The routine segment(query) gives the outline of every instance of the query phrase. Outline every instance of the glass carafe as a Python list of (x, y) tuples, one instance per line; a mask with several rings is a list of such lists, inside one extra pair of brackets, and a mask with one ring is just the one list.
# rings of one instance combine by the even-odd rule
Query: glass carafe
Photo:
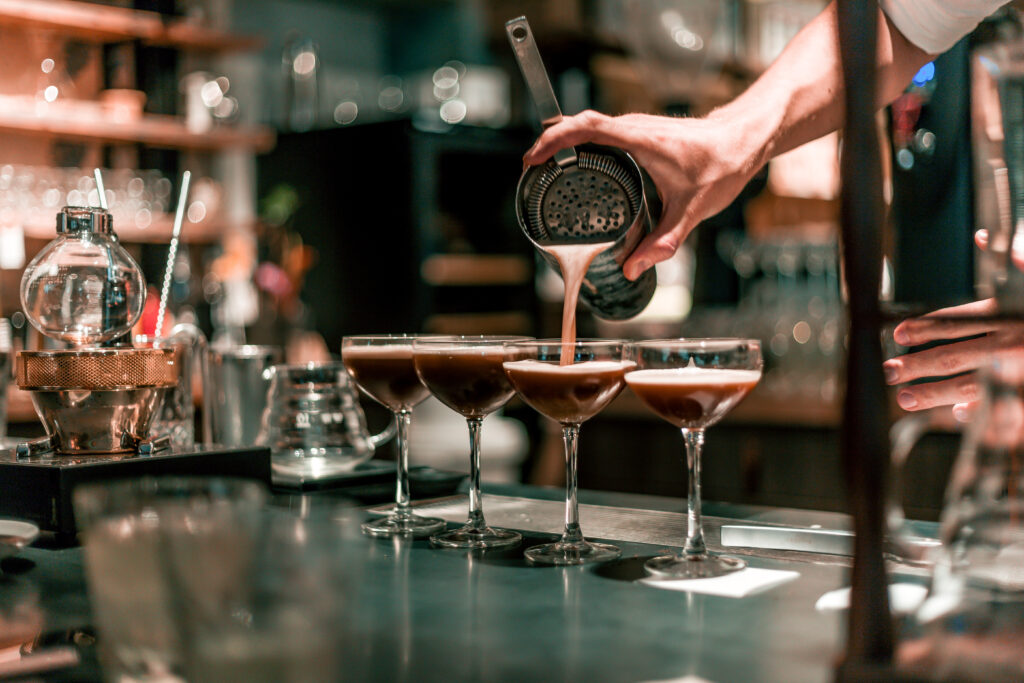
[(274, 482), (285, 484), (327, 478), (348, 472), (372, 457), (376, 448), (394, 436), (397, 431), (393, 421), (379, 434), (371, 435), (353, 383), (341, 362), (313, 362), (299, 365), (274, 365), (263, 374), (271, 383), (257, 443), (271, 447)]
[(45, 336), (76, 344), (91, 344), (109, 341), (127, 333), (141, 316), (145, 298), (145, 283), (139, 266), (117, 240), (109, 213), (99, 208), (65, 207), (57, 215), (57, 238), (44, 247), (26, 268), (21, 281), (21, 303), (28, 320)]

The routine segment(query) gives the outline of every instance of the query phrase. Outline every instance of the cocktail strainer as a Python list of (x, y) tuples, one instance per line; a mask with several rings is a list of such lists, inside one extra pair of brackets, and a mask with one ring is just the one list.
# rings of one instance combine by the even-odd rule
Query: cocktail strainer
[[(622, 263), (650, 230), (650, 220), (640, 169), (629, 155), (620, 149), (589, 144), (560, 150), (544, 164), (527, 168), (519, 182), (516, 198), (517, 217), (523, 231), (550, 263), (555, 261), (542, 248), (554, 244), (578, 244), (614, 242), (613, 246), (596, 257), (589, 269), (580, 296), (598, 316), (610, 319), (624, 319), (636, 315), (648, 304), (656, 285), (654, 270), (648, 270), (636, 281), (627, 280), (621, 270)], [(563, 117), (526, 18), (520, 17), (506, 23), (506, 32), (544, 128), (553, 125)]]
[(607, 240), (628, 227), (639, 212), (643, 201), (642, 188), (626, 166), (610, 154), (587, 151), (574, 152), (576, 163), (564, 167), (553, 161), (537, 167), (528, 187), (524, 187), (526, 207), (526, 224), (532, 238), (539, 242), (597, 242)]

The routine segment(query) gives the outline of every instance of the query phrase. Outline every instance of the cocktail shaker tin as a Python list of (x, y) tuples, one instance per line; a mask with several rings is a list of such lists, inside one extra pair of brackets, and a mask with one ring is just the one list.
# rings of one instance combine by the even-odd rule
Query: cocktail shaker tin
[[(628, 319), (641, 312), (652, 298), (656, 285), (655, 270), (649, 269), (634, 281), (627, 280), (621, 266), (653, 227), (640, 168), (629, 154), (620, 149), (596, 145), (581, 145), (559, 151), (546, 163), (525, 169), (517, 186), (515, 205), (519, 226), (549, 263), (558, 268), (555, 258), (543, 249), (551, 245), (613, 243), (593, 259), (582, 284), (580, 297), (598, 317), (614, 320)], [(528, 23), (523, 16), (506, 23), (507, 35), (543, 125), (552, 126), (563, 118)]]

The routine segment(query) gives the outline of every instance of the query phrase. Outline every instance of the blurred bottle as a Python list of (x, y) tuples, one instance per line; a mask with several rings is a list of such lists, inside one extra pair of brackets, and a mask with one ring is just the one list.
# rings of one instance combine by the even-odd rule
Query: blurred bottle
[(290, 130), (302, 132), (316, 128), (319, 106), (319, 72), (320, 62), (318, 45), (308, 38), (294, 32), (287, 37), (282, 53), (282, 64), (285, 80), (285, 124)]
[(7, 390), (11, 374), (13, 350), (12, 328), (7, 318), (0, 318), (0, 442), (6, 437), (7, 427)]

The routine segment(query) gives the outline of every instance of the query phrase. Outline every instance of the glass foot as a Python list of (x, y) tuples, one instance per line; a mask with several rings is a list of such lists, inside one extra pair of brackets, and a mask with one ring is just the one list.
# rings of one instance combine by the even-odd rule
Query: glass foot
[(745, 562), (737, 558), (713, 555), (706, 555), (690, 557), (674, 555), (653, 558), (645, 563), (645, 570), (650, 574), (656, 577), (670, 579), (687, 579), (710, 578), (721, 576), (741, 569), (746, 566)]
[(608, 561), (618, 558), (621, 554), (621, 549), (613, 545), (583, 541), (578, 543), (568, 543), (560, 541), (559, 542), (532, 547), (524, 552), (528, 561), (535, 564), (554, 565), (578, 565), (587, 563)]
[(394, 512), (384, 517), (372, 519), (362, 524), (361, 528), (364, 534), (379, 537), (387, 537), (400, 536), (416, 538), (429, 536), (445, 528), (446, 524), (445, 520), (439, 518), (425, 517), (412, 514), (400, 516)]
[(522, 536), (517, 532), (510, 530), (490, 527), (476, 528), (467, 525), (460, 528), (431, 536), (431, 543), (437, 546), (452, 548), (490, 548), (505, 547), (517, 545), (521, 542)]

